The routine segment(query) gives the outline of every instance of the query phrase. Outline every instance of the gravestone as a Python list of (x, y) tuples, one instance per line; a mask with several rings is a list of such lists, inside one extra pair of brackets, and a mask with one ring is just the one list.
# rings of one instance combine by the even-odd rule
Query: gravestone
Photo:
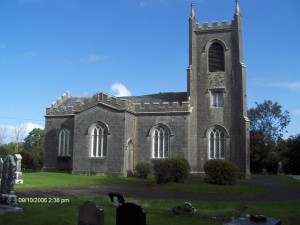
[(278, 163), (278, 173), (279, 175), (283, 174), (283, 164), (280, 160)]
[(3, 162), (2, 158), (0, 158), (0, 180), (2, 178), (2, 174)]
[(146, 213), (141, 206), (133, 203), (125, 203), (118, 207), (117, 210), (116, 221), (116, 225), (146, 225)]
[(186, 202), (182, 205), (178, 206), (172, 208), (172, 212), (176, 215), (194, 215), (197, 210), (190, 204), (191, 203)]
[(23, 184), (22, 174), (21, 169), (21, 164), (22, 156), (19, 154), (15, 154), (14, 157), (16, 165), (16, 177), (15, 184)]
[(98, 207), (95, 202), (91, 201), (85, 201), (82, 206), (79, 207), (78, 212), (78, 225), (104, 225), (104, 210)]
[(125, 200), (123, 195), (118, 193), (111, 193), (113, 192), (109, 193), (108, 194), (112, 203), (112, 206), (116, 208), (117, 208), (121, 205), (125, 203)]
[(12, 155), (8, 155), (5, 159), (3, 163), (2, 175), (1, 184), (1, 202), (3, 202), (9, 205), (16, 205), (17, 203), (16, 196), (14, 193), (14, 185), (16, 177), (16, 164), (13, 156)]
[(236, 219), (228, 223), (222, 225), (258, 225), (256, 224), (263, 225), (281, 225), (281, 220), (276, 219), (272, 218), (265, 217), (261, 215), (246, 215), (246, 216)]

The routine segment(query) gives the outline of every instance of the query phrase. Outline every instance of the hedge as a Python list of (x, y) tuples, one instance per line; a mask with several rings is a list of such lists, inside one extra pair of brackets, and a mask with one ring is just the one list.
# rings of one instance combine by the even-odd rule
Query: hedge
[(206, 174), (206, 181), (210, 183), (219, 184), (227, 184), (231, 185), (235, 183), (238, 179), (239, 175), (238, 169), (236, 165), (228, 161), (220, 159), (207, 160), (204, 166), (204, 170)]
[(166, 158), (168, 159), (164, 159), (155, 161), (154, 166), (154, 172), (155, 178), (157, 183), (178, 182), (183, 182), (188, 178), (190, 170), (190, 166), (187, 160), (183, 158)]

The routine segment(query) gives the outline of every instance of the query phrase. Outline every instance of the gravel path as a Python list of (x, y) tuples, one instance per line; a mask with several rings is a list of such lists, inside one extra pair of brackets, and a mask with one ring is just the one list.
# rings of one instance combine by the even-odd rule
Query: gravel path
[(263, 176), (255, 176), (249, 181), (245, 181), (250, 185), (254, 185), (267, 188), (269, 191), (264, 193), (254, 194), (228, 195), (222, 195), (182, 193), (162, 190), (157, 189), (155, 184), (151, 181), (129, 182), (116, 183), (96, 185), (90, 186), (72, 187), (57, 189), (29, 190), (17, 190), (16, 193), (18, 197), (45, 197), (68, 196), (72, 196), (76, 195), (83, 196), (106, 195), (110, 192), (122, 193), (125, 197), (151, 199), (181, 199), (185, 201), (194, 200), (226, 201), (273, 201), (296, 200), (300, 200), (300, 183), (298, 187), (289, 186), (269, 176), (261, 177)]

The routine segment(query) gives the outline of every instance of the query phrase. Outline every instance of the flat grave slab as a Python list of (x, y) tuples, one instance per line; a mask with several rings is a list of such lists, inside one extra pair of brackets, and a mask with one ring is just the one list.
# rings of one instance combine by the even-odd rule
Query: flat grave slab
[(267, 217), (265, 222), (259, 221), (254, 222), (256, 221), (251, 220), (250, 215), (245, 215), (244, 217), (238, 218), (228, 223), (222, 225), (281, 225), (281, 220)]
[(21, 208), (8, 205), (0, 205), (0, 215), (2, 215), (8, 213), (18, 213), (23, 212), (23, 209)]

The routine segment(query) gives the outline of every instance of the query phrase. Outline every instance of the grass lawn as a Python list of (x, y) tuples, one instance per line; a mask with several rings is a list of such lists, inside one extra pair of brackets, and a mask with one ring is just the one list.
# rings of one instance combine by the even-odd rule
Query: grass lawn
[(250, 194), (267, 192), (266, 188), (254, 185), (252, 185), (248, 182), (247, 181), (237, 182), (237, 184), (233, 185), (217, 185), (206, 183), (202, 180), (198, 178), (190, 178), (184, 183), (168, 183), (156, 185), (157, 188), (172, 191), (203, 194), (229, 195)]
[[(126, 198), (126, 202), (138, 202), (145, 210), (147, 214), (147, 224), (154, 225), (168, 224), (177, 225), (185, 225), (189, 224), (196, 225), (220, 225), (226, 222), (230, 221), (232, 215), (237, 209), (246, 205), (247, 209), (240, 214), (244, 215), (248, 213), (261, 214), (270, 217), (281, 219), (283, 225), (300, 225), (300, 200), (279, 202), (246, 202), (242, 201), (238, 202), (212, 201), (189, 201), (197, 209), (197, 213), (193, 216), (174, 216), (171, 211), (172, 207), (185, 203), (181, 200), (147, 199), (132, 199)], [(95, 201), (105, 211), (105, 225), (115, 225), (115, 210), (112, 206), (108, 196), (53, 196), (62, 200), (57, 203), (50, 203), (48, 198), (46, 203), (19, 203), (18, 206), (23, 208), (24, 212), (16, 214), (6, 214), (0, 216), (0, 225), (4, 224), (23, 225), (51, 225), (55, 224), (60, 225), (72, 225), (77, 224), (78, 214), (78, 208), (84, 201), (91, 200)], [(21, 189), (54, 188), (73, 186), (90, 185), (115, 182), (135, 182), (140, 180), (136, 178), (119, 178), (73, 175), (61, 173), (23, 173), (24, 185), (16, 185), (16, 192)], [(222, 195), (227, 194), (245, 194), (249, 192), (254, 193), (259, 193), (268, 191), (252, 184), (248, 181), (243, 181), (233, 186), (222, 186), (207, 184), (197, 179), (190, 179), (186, 183), (180, 184), (169, 184), (159, 185), (153, 184), (155, 188), (160, 188), (169, 190)], [(275, 176), (271, 179), (279, 179), (280, 181), (289, 185), (295, 185), (289, 178)], [(217, 216), (217, 220), (211, 219)], [(220, 220), (225, 217), (225, 221)]]
[[(230, 220), (230, 216), (234, 211), (242, 206), (246, 205), (249, 207), (241, 214), (243, 215), (247, 213), (257, 213), (266, 215), (270, 217), (279, 218), (282, 220), (282, 224), (287, 225), (295, 225), (300, 224), (300, 201), (278, 202), (266, 203), (244, 202), (222, 202), (200, 201), (192, 201), (191, 204), (197, 209), (197, 213), (193, 216), (174, 216), (171, 211), (172, 207), (183, 204), (183, 202), (179, 200), (166, 200), (136, 199), (128, 199), (128, 201), (139, 201), (139, 202), (145, 210), (147, 214), (147, 224), (154, 225), (168, 224), (177, 225), (185, 225), (189, 224), (196, 225), (220, 225)], [(115, 225), (115, 210), (111, 205), (109, 198), (104, 196), (102, 197), (79, 197), (70, 197), (68, 196), (64, 197), (60, 196), (61, 199), (68, 199), (69, 203), (39, 203), (41, 204), (27, 203), (19, 204), (19, 206), (23, 208), (24, 212), (16, 214), (8, 214), (0, 216), (0, 224), (29, 225), (51, 225), (55, 224), (60, 225), (72, 225), (77, 224), (78, 214), (78, 208), (85, 200), (92, 200), (96, 202), (98, 206), (104, 209), (105, 221), (105, 225)], [(217, 217), (220, 219), (216, 220), (212, 219), (211, 217)], [(226, 217), (225, 221), (220, 220), (221, 217)]]
[(59, 188), (73, 186), (94, 185), (104, 183), (121, 182), (138, 180), (137, 178), (109, 177), (94, 176), (74, 175), (66, 173), (61, 173), (41, 172), (34, 172), (30, 173), (23, 173), (24, 184), (20, 185), (15, 185), (15, 190), (26, 189), (36, 189), (55, 188)]

